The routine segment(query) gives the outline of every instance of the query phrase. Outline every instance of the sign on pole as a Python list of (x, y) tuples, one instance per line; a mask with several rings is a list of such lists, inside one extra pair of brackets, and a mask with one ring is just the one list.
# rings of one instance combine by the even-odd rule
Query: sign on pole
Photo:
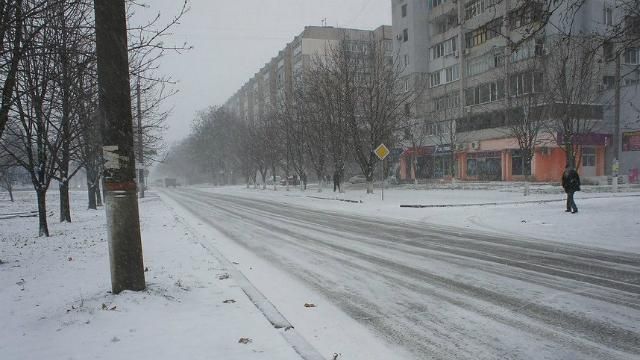
[(374, 152), (381, 161), (383, 160), (389, 155), (390, 151), (384, 144), (380, 144), (375, 150)]
[(382, 185), (381, 192), (382, 196), (382, 200), (384, 200), (384, 159), (389, 155), (390, 151), (382, 142), (374, 151), (374, 152), (378, 158), (382, 161), (381, 172)]

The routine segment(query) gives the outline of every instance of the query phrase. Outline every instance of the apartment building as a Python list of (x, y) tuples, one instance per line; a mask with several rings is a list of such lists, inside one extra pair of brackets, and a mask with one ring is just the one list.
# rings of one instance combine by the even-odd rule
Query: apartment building
[[(425, 126), (420, 145), (414, 148), (409, 144), (401, 157), (400, 179), (456, 177), (462, 179), (501, 180), (505, 181), (523, 179), (525, 165), (516, 140), (508, 131), (505, 107), (513, 108), (519, 94), (542, 93), (554, 71), (552, 42), (570, 28), (577, 41), (593, 34), (604, 34), (608, 26), (626, 19), (618, 11), (613, 0), (588, 0), (570, 22), (566, 16), (568, 3), (562, 0), (544, 1), (502, 0), (392, 0), (394, 48), (406, 65), (403, 75), (410, 79), (424, 79), (425, 89), (410, 115)], [(589, 178), (607, 175), (613, 152), (610, 126), (601, 122), (612, 117), (604, 114), (611, 109), (603, 103), (612, 97), (596, 96), (593, 101), (571, 109), (586, 114), (595, 125), (592, 133), (577, 140), (581, 146), (580, 173)], [(557, 144), (562, 135), (549, 131), (541, 134), (531, 167), (531, 174), (537, 181), (557, 181), (565, 165), (565, 154)], [(615, 86), (616, 67), (609, 54), (615, 49), (606, 45), (593, 47), (599, 52), (597, 63), (598, 92)], [(626, 49), (622, 60), (623, 85), (638, 83), (638, 48)], [(536, 24), (540, 25), (546, 10), (551, 6), (555, 11), (541, 31), (531, 37), (528, 32)], [(412, 160), (417, 162), (416, 175), (410, 170)], [(454, 162), (455, 175), (450, 172)]]
[(340, 28), (325, 26), (308, 26), (282, 49), (234, 94), (225, 102), (224, 107), (236, 114), (241, 119), (252, 122), (265, 117), (273, 108), (282, 104), (293, 90), (297, 79), (312, 65), (315, 57), (320, 56), (326, 56), (330, 49), (335, 48), (342, 41), (346, 41), (352, 51), (366, 51), (367, 43), (373, 39), (382, 42), (387, 49), (392, 50), (392, 26), (381, 26), (373, 30), (367, 30)]

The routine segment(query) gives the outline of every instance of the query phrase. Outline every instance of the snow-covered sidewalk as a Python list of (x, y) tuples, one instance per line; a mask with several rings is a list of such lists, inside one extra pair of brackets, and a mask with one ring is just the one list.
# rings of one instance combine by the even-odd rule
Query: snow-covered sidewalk
[[(325, 190), (319, 193), (314, 190), (301, 191), (292, 187), (288, 192), (283, 188), (262, 190), (240, 186), (227, 187), (200, 187), (204, 191), (260, 199), (338, 213), (344, 213), (402, 221), (420, 221), (431, 224), (467, 228), (529, 238), (640, 253), (640, 218), (637, 214), (640, 207), (640, 192), (629, 191), (616, 193), (604, 192), (576, 192), (576, 201), (580, 211), (576, 214), (564, 213), (566, 195), (547, 187), (526, 197), (518, 187), (500, 186), (492, 188), (476, 188), (470, 185), (465, 189), (430, 189), (405, 187), (385, 189), (385, 201), (381, 200), (380, 188), (375, 190), (375, 194), (367, 195), (364, 189), (349, 189), (344, 195)], [(402, 205), (426, 205), (432, 207), (422, 208), (401, 208)]]
[[(0, 330), (0, 359), (292, 359), (301, 359), (281, 334), (282, 330), (275, 329), (244, 293), (229, 269), (213, 254), (199, 243), (186, 225), (153, 192), (141, 202), (147, 290), (139, 293), (125, 292), (116, 296), (111, 294), (104, 211), (84, 211), (86, 194), (73, 192), (74, 224), (57, 224), (57, 214), (50, 217), (52, 238), (37, 238), (37, 218), (0, 219), (0, 305), (3, 315)], [(0, 213), (32, 210), (34, 198), (30, 192), (19, 192), (17, 204), (0, 203)], [(51, 196), (51, 209), (56, 210), (57, 200)]]

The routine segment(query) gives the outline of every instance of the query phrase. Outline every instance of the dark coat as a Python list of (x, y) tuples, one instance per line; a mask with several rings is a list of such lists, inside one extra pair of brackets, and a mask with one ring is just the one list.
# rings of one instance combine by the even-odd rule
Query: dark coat
[(566, 193), (580, 191), (580, 178), (578, 172), (574, 169), (569, 168), (564, 171), (562, 178), (562, 185)]

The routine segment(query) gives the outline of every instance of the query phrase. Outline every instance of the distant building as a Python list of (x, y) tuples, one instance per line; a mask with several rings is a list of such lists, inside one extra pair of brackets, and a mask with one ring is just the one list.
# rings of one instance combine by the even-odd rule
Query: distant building
[(297, 36), (250, 79), (224, 104), (225, 108), (234, 113), (240, 118), (247, 121), (254, 121), (265, 116), (272, 107), (277, 106), (279, 101), (283, 101), (286, 95), (292, 92), (296, 77), (300, 76), (312, 64), (314, 56), (323, 56), (330, 49), (336, 46), (343, 40), (347, 41), (354, 51), (365, 51), (366, 45), (372, 38), (383, 42), (388, 49), (392, 48), (391, 38), (392, 30), (390, 26), (381, 26), (373, 30), (365, 30), (338, 28), (323, 26), (307, 26), (302, 33)]

